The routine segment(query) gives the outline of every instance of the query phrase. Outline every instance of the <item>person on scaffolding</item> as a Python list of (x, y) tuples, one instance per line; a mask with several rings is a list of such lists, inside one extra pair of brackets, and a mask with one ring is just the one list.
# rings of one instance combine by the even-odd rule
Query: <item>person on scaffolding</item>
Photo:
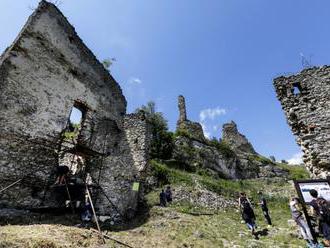
[(66, 179), (69, 174), (70, 170), (68, 166), (64, 165), (61, 165), (57, 167), (57, 178), (55, 182), (55, 185), (62, 185), (66, 183)]

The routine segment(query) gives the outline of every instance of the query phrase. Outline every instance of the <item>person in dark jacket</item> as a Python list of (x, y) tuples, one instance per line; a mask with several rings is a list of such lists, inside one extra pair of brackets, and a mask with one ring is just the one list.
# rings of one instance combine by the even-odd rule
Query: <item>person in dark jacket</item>
[(257, 238), (255, 230), (256, 228), (256, 221), (255, 223), (256, 218), (252, 207), (251, 203), (244, 192), (241, 192), (238, 200), (239, 202), (239, 207), (241, 211), (242, 217), (242, 218), (245, 222), (250, 230), (251, 230), (252, 234), (253, 235)]
[(163, 188), (159, 196), (160, 200), (160, 206), (165, 207), (166, 207), (166, 195), (164, 191), (164, 190)]
[(330, 206), (328, 202), (323, 198), (318, 196), (318, 192), (313, 189), (309, 191), (309, 192), (313, 199), (309, 204), (310, 205), (311, 205), (313, 211), (313, 215), (317, 217), (319, 224), (319, 226), (323, 235), (324, 239), (324, 243), (326, 247), (330, 247), (330, 225), (329, 220), (330, 216)]
[(267, 202), (261, 191), (258, 192), (259, 198), (259, 204), (262, 210), (264, 216), (269, 226), (273, 225), (272, 224), (272, 222), (269, 214), (269, 210), (267, 204)]
[(173, 202), (172, 201), (172, 193), (170, 185), (169, 187), (168, 185), (165, 191), (166, 199), (166, 201), (169, 203)]

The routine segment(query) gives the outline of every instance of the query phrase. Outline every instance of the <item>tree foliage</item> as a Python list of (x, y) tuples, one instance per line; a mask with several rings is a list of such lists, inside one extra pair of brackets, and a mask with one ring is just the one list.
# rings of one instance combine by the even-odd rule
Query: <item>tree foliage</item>
[(166, 120), (161, 112), (156, 112), (156, 107), (155, 102), (151, 101), (137, 109), (136, 112), (143, 111), (146, 115), (146, 117), (151, 125), (152, 139), (150, 152), (151, 158), (167, 159), (171, 158), (174, 145), (173, 142), (173, 134), (168, 131), (168, 125)]

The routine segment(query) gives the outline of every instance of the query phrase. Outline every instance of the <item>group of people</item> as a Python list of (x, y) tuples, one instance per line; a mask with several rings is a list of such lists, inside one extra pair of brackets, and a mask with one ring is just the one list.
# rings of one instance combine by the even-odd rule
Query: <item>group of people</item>
[[(257, 239), (258, 237), (256, 230), (257, 227), (256, 222), (256, 218), (252, 205), (245, 192), (241, 192), (238, 199), (240, 211), (243, 219), (252, 233)], [(273, 224), (272, 223), (271, 218), (269, 214), (269, 210), (267, 204), (267, 202), (261, 191), (258, 192), (259, 200), (258, 205), (260, 206), (263, 213), (265, 219), (269, 227)]]
[(165, 207), (166, 207), (167, 203), (171, 203), (172, 201), (172, 191), (170, 186), (167, 186), (165, 191), (163, 188), (160, 194), (159, 193), (160, 206)]
[(296, 223), (299, 227), (301, 234), (306, 241), (309, 247), (322, 247), (318, 243), (315, 237), (316, 234), (322, 234), (323, 238), (323, 242), (326, 247), (330, 247), (330, 206), (328, 202), (323, 198), (318, 196), (318, 192), (312, 188), (309, 192), (313, 200), (308, 204), (307, 212), (312, 225), (312, 230), (309, 226), (306, 219), (303, 214), (302, 205), (298, 197), (292, 197), (290, 201), (290, 208), (292, 216)]
[[(321, 234), (323, 237), (323, 242), (326, 247), (330, 247), (330, 203), (323, 198), (318, 196), (318, 192), (312, 188), (309, 192), (313, 200), (307, 204), (308, 208), (307, 211), (312, 228), (312, 230), (308, 224), (306, 219), (304, 216), (301, 201), (296, 197), (292, 197), (289, 203), (291, 214), (293, 219), (299, 228), (302, 236), (304, 240), (306, 240), (307, 245), (314, 248), (323, 247), (321, 244), (319, 244), (316, 238), (316, 234)], [(244, 192), (241, 192), (238, 200), (242, 218), (255, 237), (258, 238), (258, 235), (256, 231), (257, 226), (256, 223), (256, 217), (254, 212), (253, 207), (250, 201)], [(258, 192), (259, 200), (258, 205), (260, 206), (269, 228), (272, 224), (272, 222), (269, 213), (267, 202), (262, 192)]]

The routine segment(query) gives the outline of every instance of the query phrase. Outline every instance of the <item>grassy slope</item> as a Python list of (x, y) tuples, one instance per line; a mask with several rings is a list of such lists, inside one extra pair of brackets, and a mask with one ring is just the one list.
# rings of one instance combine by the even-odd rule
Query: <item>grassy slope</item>
[[(210, 213), (210, 210), (198, 208), (193, 204), (185, 202), (180, 203), (176, 203), (166, 208), (157, 207), (159, 189), (149, 193), (147, 197), (148, 203), (151, 207), (151, 217), (148, 222), (132, 231), (119, 232), (114, 235), (118, 238), (132, 244), (136, 247), (304, 247), (304, 242), (295, 236), (295, 227), (289, 226), (288, 221), (291, 217), (287, 204), (289, 196), (294, 193), (293, 184), (282, 179), (244, 180), (242, 181), (216, 180), (205, 175), (198, 175), (175, 169), (154, 161), (153, 164), (155, 170), (155, 174), (165, 182), (171, 183), (173, 188), (184, 185), (189, 190), (193, 190), (196, 181), (208, 189), (222, 194), (231, 199), (236, 199), (237, 192), (242, 191), (247, 192), (251, 196), (253, 201), (257, 199), (257, 191), (262, 190), (267, 195), (272, 218), (274, 223), (274, 227), (270, 228), (267, 236), (260, 236), (260, 240), (255, 240), (242, 222), (240, 215), (237, 209), (227, 209), (213, 212), (213, 215), (204, 215), (198, 216), (187, 214), (193, 212)], [(292, 167), (290, 171), (292, 177), (297, 178), (302, 178), (309, 175), (300, 167)], [(263, 230), (267, 227), (262, 214), (260, 208), (256, 207), (257, 222), (259, 226), (259, 230)]]
[[(170, 183), (174, 189), (179, 186), (194, 191), (196, 183), (209, 190), (219, 193), (229, 199), (236, 199), (238, 191), (245, 191), (251, 196), (252, 200), (256, 200), (256, 192), (260, 190), (264, 191), (268, 199), (271, 215), (274, 222), (274, 227), (270, 228), (267, 236), (261, 236), (259, 240), (253, 239), (240, 217), (238, 210), (233, 208), (216, 211), (197, 207), (194, 203), (182, 202), (176, 203), (166, 208), (157, 207), (159, 188), (147, 194), (147, 201), (150, 208), (150, 217), (141, 225), (126, 231), (108, 232), (108, 234), (134, 247), (152, 248), (161, 247), (289, 247), (304, 247), (304, 242), (294, 237), (295, 228), (289, 226), (287, 220), (291, 218), (287, 205), (288, 197), (294, 192), (292, 185), (283, 179), (245, 180), (241, 181), (217, 180), (202, 173), (196, 174), (184, 171), (153, 161), (152, 165), (156, 176), (164, 183)], [(35, 225), (33, 226), (8, 226), (0, 227), (0, 248), (5, 247), (53, 248), (66, 247), (101, 247), (100, 239), (87, 230), (55, 225)], [(291, 167), (290, 172), (292, 178), (299, 178), (308, 176), (301, 167)], [(266, 225), (261, 212), (257, 206), (256, 211), (259, 230), (265, 229)], [(197, 213), (209, 213), (213, 215), (203, 215), (197, 216), (188, 214), (192, 212)], [(122, 247), (117, 244), (109, 243), (105, 247)]]

